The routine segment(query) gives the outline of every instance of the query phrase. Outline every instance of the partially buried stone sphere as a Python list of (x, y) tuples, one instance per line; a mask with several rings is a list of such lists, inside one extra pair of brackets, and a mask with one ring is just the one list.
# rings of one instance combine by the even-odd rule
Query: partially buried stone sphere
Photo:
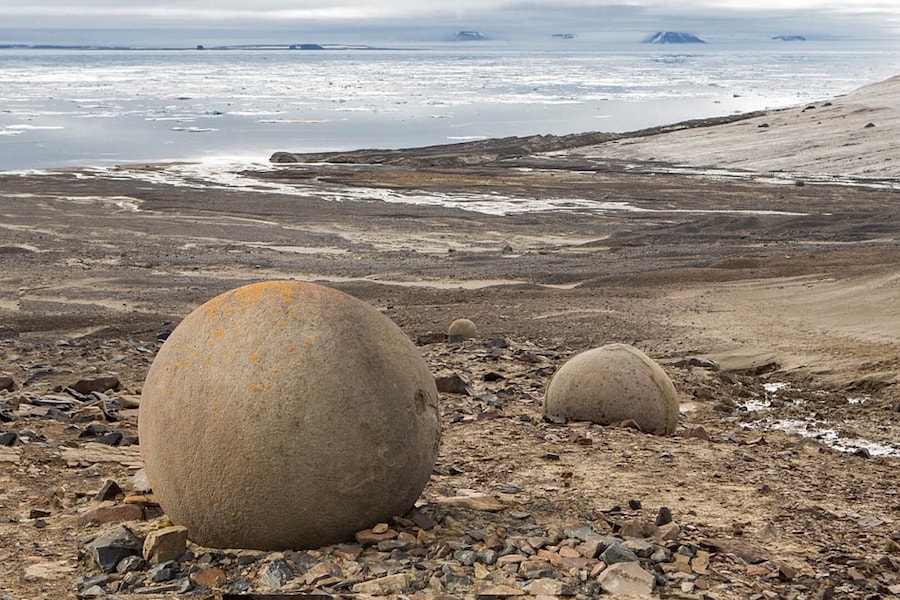
[(456, 337), (464, 339), (473, 338), (477, 336), (477, 328), (473, 321), (465, 318), (459, 318), (452, 322), (448, 329), (448, 335), (452, 337)]
[(546, 390), (544, 402), (544, 414), (574, 420), (584, 420), (604, 424), (611, 424), (633, 419), (643, 431), (659, 434), (672, 434), (677, 426), (678, 410), (677, 393), (671, 381), (662, 368), (638, 349), (625, 344), (611, 344), (580, 353), (569, 360), (554, 374)]
[(151, 366), (143, 388), (138, 431), (147, 475), (161, 506), (173, 522), (187, 527), (192, 541), (205, 546), (272, 550), (311, 548), (351, 539), (355, 532), (409, 511), (428, 482), (438, 451), (440, 428), (437, 391), (432, 375), (413, 343), (394, 323), (371, 306), (337, 290), (309, 283), (275, 281), (249, 285), (224, 293), (196, 309), (171, 333)]

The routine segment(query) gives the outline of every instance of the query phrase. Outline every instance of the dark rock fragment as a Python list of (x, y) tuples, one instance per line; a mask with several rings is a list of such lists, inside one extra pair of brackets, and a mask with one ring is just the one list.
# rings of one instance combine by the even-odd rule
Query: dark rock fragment
[(14, 381), (11, 377), (7, 376), (0, 376), (0, 391), (13, 391), (16, 389), (16, 385)]
[(121, 431), (112, 431), (97, 438), (96, 442), (107, 445), (114, 446), (119, 445), (123, 439), (124, 435)]
[(94, 437), (98, 437), (106, 434), (112, 431), (111, 427), (102, 423), (92, 423), (79, 433), (79, 438)]
[(469, 384), (459, 375), (455, 373), (449, 375), (441, 376), (435, 378), (436, 387), (439, 392), (446, 393), (463, 394), (470, 395)]
[(68, 423), (72, 421), (72, 417), (67, 413), (63, 410), (54, 406), (50, 406), (47, 410), (45, 417), (49, 419), (55, 420), (64, 423)]
[(156, 583), (171, 581), (177, 577), (179, 569), (178, 563), (175, 561), (167, 561), (152, 566), (148, 573), (150, 580)]
[(142, 540), (135, 535), (131, 530), (124, 526), (119, 526), (101, 534), (85, 545), (90, 554), (100, 569), (106, 573), (114, 572), (118, 563), (123, 559), (132, 555), (141, 555), (142, 547)]
[(420, 511), (416, 510), (410, 514), (410, 517), (417, 526), (422, 529), (427, 531), (432, 529), (438, 525), (437, 521)]
[(104, 392), (108, 390), (112, 390), (117, 391), (121, 389), (121, 385), (118, 378), (110, 376), (91, 379), (82, 379), (67, 387), (81, 394), (86, 395), (92, 392)]
[(79, 576), (76, 580), (76, 586), (79, 591), (85, 590), (95, 586), (105, 586), (110, 580), (110, 576), (103, 574), (105, 575), (93, 576)]
[(445, 342), (448, 340), (448, 335), (443, 332), (427, 332), (429, 333), (420, 334), (416, 340), (417, 345), (429, 345), (429, 344)]
[(612, 564), (624, 562), (639, 562), (639, 557), (635, 553), (619, 543), (613, 543), (604, 550), (600, 555), (600, 559), (608, 564)]
[(119, 496), (124, 494), (124, 492), (117, 482), (108, 478), (99, 492), (95, 496), (95, 500), (102, 502), (102, 501), (113, 500)]
[(274, 590), (278, 590), (294, 577), (294, 572), (284, 559), (275, 559), (267, 564), (262, 573), (260, 579), (263, 584)]
[(146, 562), (140, 556), (132, 555), (125, 558), (118, 563), (116, 567), (116, 572), (122, 574), (140, 571), (146, 567)]
[(673, 363), (673, 366), (684, 368), (689, 368), (694, 367), (703, 368), (715, 371), (719, 371), (721, 368), (717, 362), (712, 360), (698, 357), (689, 357)]
[(708, 441), (712, 440), (707, 430), (701, 425), (699, 426), (695, 426), (687, 427), (684, 431), (682, 435), (683, 439), (689, 439), (694, 438)]
[(658, 527), (672, 522), (673, 520), (671, 512), (668, 507), (662, 506), (659, 510), (656, 518), (654, 524)]

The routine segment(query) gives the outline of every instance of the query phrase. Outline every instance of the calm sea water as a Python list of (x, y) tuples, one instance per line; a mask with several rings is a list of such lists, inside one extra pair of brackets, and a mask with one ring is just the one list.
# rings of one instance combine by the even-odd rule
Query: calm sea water
[(689, 119), (795, 105), (835, 96), (900, 73), (900, 48), (853, 42), (774, 42), (749, 46), (708, 45), (670, 46), (633, 45), (599, 49), (578, 45), (536, 50), (477, 44), (454, 44), (429, 48), (313, 51), (265, 50), (0, 50), (0, 171), (70, 166), (105, 166), (129, 162), (230, 159), (264, 163), (275, 150), (307, 151), (410, 147), (498, 136), (632, 130)]

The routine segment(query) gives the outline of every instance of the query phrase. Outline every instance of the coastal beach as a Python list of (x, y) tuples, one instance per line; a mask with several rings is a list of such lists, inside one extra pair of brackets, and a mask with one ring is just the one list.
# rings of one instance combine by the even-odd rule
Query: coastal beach
[[(10, 379), (0, 398), (4, 445), (0, 452), (0, 592), (16, 600), (93, 593), (130, 597), (226, 598), (229, 594), (322, 593), (333, 597), (383, 595), (369, 582), (394, 583), (388, 594), (428, 597), (590, 596), (602, 592), (598, 579), (613, 561), (584, 546), (597, 535), (641, 540), (638, 564), (653, 576), (653, 596), (675, 598), (887, 598), (900, 596), (900, 159), (900, 78), (895, 77), (841, 96), (773, 111), (703, 120), (634, 132), (505, 138), (415, 149), (302, 154), (284, 147), (270, 165), (228, 169), (193, 163), (143, 164), (0, 174), (0, 375)], [(166, 334), (192, 309), (221, 292), (251, 282), (273, 279), (313, 280), (349, 293), (382, 310), (416, 342), (441, 387), (442, 451), (416, 512), (388, 525), (404, 545), (357, 542), (305, 552), (271, 553), (191, 547), (169, 580), (153, 581), (149, 564), (103, 576), (85, 549), (85, 541), (123, 521), (138, 534), (159, 526), (160, 510), (133, 477), (140, 467), (136, 408), (147, 369)], [(682, 410), (675, 436), (654, 436), (630, 428), (543, 419), (540, 402), (549, 379), (567, 357), (612, 342), (631, 343), (660, 364), (675, 384)], [(442, 337), (451, 321), (462, 316), (478, 325), (478, 338), (459, 342)], [(93, 393), (71, 394), (75, 381), (114, 377), (119, 384)], [(276, 560), (287, 566), (290, 577), (270, 578)], [(97, 495), (110, 479), (122, 493)], [(112, 445), (97, 441), (110, 432), (122, 433)]]

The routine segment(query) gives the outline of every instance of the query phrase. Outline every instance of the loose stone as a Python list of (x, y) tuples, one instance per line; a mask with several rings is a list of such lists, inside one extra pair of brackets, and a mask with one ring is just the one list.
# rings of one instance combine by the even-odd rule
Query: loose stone
[(625, 547), (619, 542), (612, 544), (602, 552), (599, 558), (606, 563), (611, 565), (613, 564), (625, 562), (638, 562), (639, 558), (635, 553)]
[(95, 495), (95, 500), (102, 502), (102, 501), (113, 500), (120, 495), (125, 495), (122, 489), (116, 481), (109, 479), (107, 479), (99, 492)]
[(104, 392), (108, 390), (117, 390), (121, 389), (121, 385), (119, 379), (115, 377), (110, 376), (91, 379), (82, 379), (67, 387), (83, 395), (86, 395), (92, 392)]
[(653, 589), (655, 578), (652, 574), (641, 568), (639, 564), (630, 562), (614, 564), (602, 572), (598, 578), (598, 582), (604, 591), (612, 595), (649, 595)]
[(99, 507), (79, 515), (76, 522), (80, 526), (91, 524), (100, 524), (144, 520), (144, 513), (142, 507), (135, 504), (123, 504), (115, 506)]
[(659, 510), (654, 524), (658, 527), (669, 524), (673, 521), (672, 515), (670, 509), (664, 506), (659, 508)]
[(360, 594), (383, 595), (398, 594), (406, 588), (409, 582), (407, 573), (398, 573), (376, 579), (355, 584), (351, 588), (354, 593)]
[(221, 569), (217, 567), (210, 567), (212, 568), (202, 569), (190, 574), (189, 578), (194, 585), (210, 588), (215, 588), (220, 587), (226, 583), (227, 579), (226, 573)]
[(267, 564), (264, 568), (260, 578), (261, 582), (270, 589), (275, 590), (281, 589), (288, 581), (294, 577), (294, 573), (288, 564), (282, 559), (275, 559)]
[(562, 595), (565, 587), (563, 582), (550, 578), (542, 578), (532, 581), (527, 591), (533, 596), (558, 596)]
[(131, 555), (121, 560), (116, 567), (116, 572), (121, 574), (138, 571), (144, 569), (146, 565), (144, 559), (136, 555)]
[(188, 531), (186, 527), (180, 526), (172, 526), (149, 532), (143, 544), (143, 557), (150, 564), (154, 564), (178, 559), (185, 553)]
[(120, 526), (98, 536), (85, 545), (94, 560), (101, 570), (107, 573), (113, 572), (120, 561), (128, 556), (141, 554), (142, 544), (141, 540), (136, 536), (126, 526)]
[(179, 568), (178, 563), (173, 560), (163, 562), (159, 563), (150, 568), (148, 573), (150, 580), (157, 583), (171, 581), (178, 575)]

